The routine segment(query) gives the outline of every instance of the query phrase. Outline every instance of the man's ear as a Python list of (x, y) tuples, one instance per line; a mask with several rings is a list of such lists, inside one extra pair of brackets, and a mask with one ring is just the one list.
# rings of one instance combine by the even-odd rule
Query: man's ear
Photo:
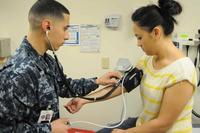
[(154, 27), (151, 33), (152, 37), (155, 39), (160, 39), (162, 32), (162, 31), (160, 26), (155, 26), (157, 27)]
[(46, 32), (46, 31), (50, 30), (51, 24), (51, 20), (49, 19), (43, 19), (41, 23), (41, 25), (42, 31)]

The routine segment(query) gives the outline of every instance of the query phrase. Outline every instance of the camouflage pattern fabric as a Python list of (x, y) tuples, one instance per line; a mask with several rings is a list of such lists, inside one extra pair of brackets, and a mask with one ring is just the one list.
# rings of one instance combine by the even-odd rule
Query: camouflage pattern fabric
[(55, 59), (46, 53), (42, 56), (37, 53), (33, 48), (25, 37), (20, 47), (0, 71), (0, 133), (10, 133), (15, 132), (24, 133), (44, 133), (51, 132), (51, 127), (50, 123), (43, 123), (39, 124), (37, 123), (41, 110), (46, 110), (49, 106), (49, 109), (54, 111), (52, 120), (59, 119), (59, 96), (68, 98), (78, 96), (83, 96), (98, 88), (98, 85), (94, 83), (92, 79), (84, 79), (86, 78), (76, 79), (66, 78), (68, 83), (68, 87), (60, 81), (62, 81)]

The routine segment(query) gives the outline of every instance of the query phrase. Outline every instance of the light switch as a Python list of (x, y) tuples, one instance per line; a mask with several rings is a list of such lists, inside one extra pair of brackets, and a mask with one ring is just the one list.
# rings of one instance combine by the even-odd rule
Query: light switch
[(109, 69), (109, 57), (102, 57), (101, 60), (101, 65), (102, 69)]

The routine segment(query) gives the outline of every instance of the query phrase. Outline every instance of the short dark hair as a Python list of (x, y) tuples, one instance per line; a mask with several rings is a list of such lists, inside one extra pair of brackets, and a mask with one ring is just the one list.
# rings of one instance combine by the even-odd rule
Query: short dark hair
[(40, 24), (40, 23), (44, 17), (48, 17), (58, 19), (64, 19), (63, 13), (66, 14), (70, 14), (69, 10), (64, 6), (58, 2), (54, 0), (37, 0), (31, 8), (30, 8), (28, 16), (28, 19), (32, 29), (38, 29)]
[(136, 10), (132, 15), (132, 21), (137, 23), (139, 26), (143, 27), (146, 31), (150, 32), (152, 31), (154, 27), (159, 26), (159, 25), (163, 27), (164, 31), (164, 33), (166, 36), (172, 33), (174, 29), (174, 23), (178, 24), (177, 23), (173, 16), (176, 15), (180, 14), (182, 12), (182, 8), (180, 4), (177, 2), (173, 0), (159, 0), (158, 2), (158, 6), (154, 4), (152, 5), (150, 5), (144, 6)]

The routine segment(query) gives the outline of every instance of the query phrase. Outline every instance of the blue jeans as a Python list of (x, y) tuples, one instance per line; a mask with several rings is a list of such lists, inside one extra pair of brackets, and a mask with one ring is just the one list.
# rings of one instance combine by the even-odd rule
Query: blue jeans
[[(116, 128), (121, 129), (126, 129), (131, 128), (136, 126), (136, 124), (137, 118), (134, 118), (130, 117), (124, 121), (121, 125)], [(112, 133), (110, 132), (114, 129), (110, 128), (105, 128), (101, 129), (95, 133)], [(114, 124), (112, 125), (118, 125), (116, 124), (118, 123)]]

